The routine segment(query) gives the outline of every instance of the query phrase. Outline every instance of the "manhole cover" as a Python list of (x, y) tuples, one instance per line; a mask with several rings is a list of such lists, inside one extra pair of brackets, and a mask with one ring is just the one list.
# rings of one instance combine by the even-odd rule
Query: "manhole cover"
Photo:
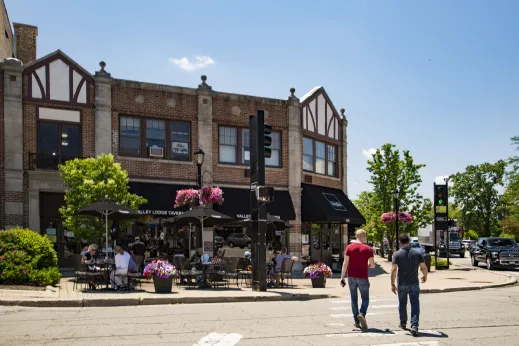
[(491, 283), (493, 282), (485, 281), (470, 281), (470, 283)]

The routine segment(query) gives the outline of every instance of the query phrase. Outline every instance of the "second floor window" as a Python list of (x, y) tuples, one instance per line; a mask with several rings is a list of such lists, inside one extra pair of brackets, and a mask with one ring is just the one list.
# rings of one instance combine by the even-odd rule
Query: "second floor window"
[[(245, 128), (238, 128), (222, 126), (219, 129), (219, 162), (229, 164), (246, 165), (250, 165), (250, 136), (249, 129)], [(281, 132), (272, 132), (271, 136), (272, 138), (271, 151), (272, 153), (270, 158), (265, 158), (265, 165), (271, 167), (281, 167)]]
[(337, 146), (309, 138), (303, 137), (303, 168), (305, 171), (316, 172), (314, 173), (336, 177), (337, 175)]
[(173, 160), (190, 161), (190, 137), (191, 127), (189, 122), (170, 121), (155, 119), (145, 119), (137, 117), (120, 116), (120, 133), (119, 152), (121, 156), (138, 157), (149, 157), (150, 148), (157, 147), (163, 149), (163, 158), (169, 158)]
[(38, 168), (45, 168), (56, 169), (58, 164), (61, 164), (70, 159), (79, 158), (82, 156), (82, 142), (81, 125), (55, 122), (43, 121), (40, 120), (38, 127)]

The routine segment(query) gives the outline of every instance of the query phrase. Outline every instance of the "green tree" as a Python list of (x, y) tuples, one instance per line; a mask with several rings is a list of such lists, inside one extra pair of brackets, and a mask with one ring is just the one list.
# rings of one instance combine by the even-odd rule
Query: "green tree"
[(495, 163), (484, 163), (480, 165), (473, 165), (467, 166), (465, 172), (455, 174), (450, 177), (453, 184), (450, 189), (450, 193), (459, 209), (460, 214), (463, 226), (467, 229), (473, 229), (481, 236), (489, 236), (498, 233), (498, 210), (500, 198), (497, 187), (503, 186), (507, 162), (502, 159)]
[[(425, 201), (417, 192), (418, 187), (422, 181), (419, 172), (420, 169), (426, 165), (422, 164), (415, 164), (413, 159), (408, 150), (403, 151), (403, 157), (401, 157), (399, 150), (395, 150), (395, 145), (391, 144), (386, 144), (376, 151), (371, 160), (368, 160), (368, 165), (367, 170), (372, 174), (369, 181), (373, 186), (374, 200), (375, 206), (373, 207), (379, 218), (382, 213), (394, 210), (394, 200), (392, 192), (397, 189), (400, 191), (398, 202), (400, 211), (407, 211), (412, 213), (414, 217), (413, 224), (402, 226), (402, 232), (411, 232), (418, 229), (420, 223), (424, 223), (431, 219), (427, 211), (431, 208), (430, 203)], [(395, 225), (386, 225), (387, 235), (391, 249), (395, 238)], [(383, 242), (383, 233), (378, 235), (378, 241)]]
[[(128, 185), (129, 181), (128, 174), (119, 164), (114, 162), (114, 156), (110, 155), (101, 155), (96, 158), (78, 159), (67, 161), (65, 165), (58, 166), (66, 186), (65, 205), (61, 207), (60, 211), (65, 228), (73, 232), (77, 238), (97, 242), (105, 235), (105, 221), (98, 218), (77, 216), (77, 212), (82, 208), (103, 199), (107, 196), (111, 200), (135, 210), (141, 205), (148, 201), (143, 197), (130, 193)], [(121, 227), (126, 226), (122, 222)]]
[(378, 241), (383, 238), (385, 229), (384, 225), (380, 221), (380, 214), (377, 208), (378, 203), (376, 200), (377, 196), (373, 192), (369, 191), (364, 191), (359, 194), (357, 199), (353, 202), (357, 208), (366, 219), (366, 224), (361, 226), (367, 233), (367, 241)]

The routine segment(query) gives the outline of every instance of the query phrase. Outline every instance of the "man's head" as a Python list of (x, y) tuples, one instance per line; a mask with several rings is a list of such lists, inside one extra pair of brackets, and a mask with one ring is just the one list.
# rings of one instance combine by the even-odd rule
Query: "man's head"
[(360, 229), (355, 232), (356, 238), (359, 242), (364, 243), (366, 242), (366, 232), (364, 230)]
[(399, 242), (402, 247), (406, 247), (409, 246), (410, 240), (410, 239), (409, 235), (405, 234), (401, 234), (399, 237)]

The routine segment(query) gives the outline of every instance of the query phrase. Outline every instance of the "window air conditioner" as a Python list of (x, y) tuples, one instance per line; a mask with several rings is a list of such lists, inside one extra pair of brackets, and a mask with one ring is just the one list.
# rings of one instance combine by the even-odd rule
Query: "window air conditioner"
[(161, 147), (154, 146), (149, 148), (149, 156), (152, 157), (158, 157), (163, 158), (164, 156), (163, 151), (165, 150)]

